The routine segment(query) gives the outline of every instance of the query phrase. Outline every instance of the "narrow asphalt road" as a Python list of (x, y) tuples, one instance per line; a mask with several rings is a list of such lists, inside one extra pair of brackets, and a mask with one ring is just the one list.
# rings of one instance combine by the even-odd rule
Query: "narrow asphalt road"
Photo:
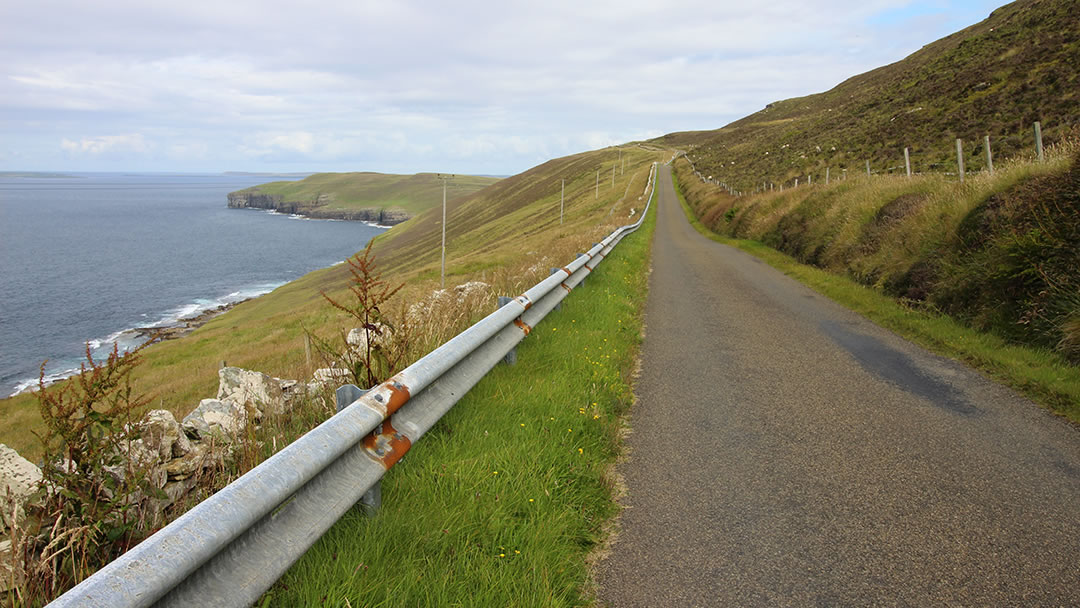
[(932, 355), (819, 295), (749, 255), (703, 238), (689, 225), (677, 201), (667, 167), (662, 166), (643, 356), (626, 462), (618, 466), (629, 490), (612, 554), (597, 566), (599, 597), (609, 606), (1080, 606), (1080, 433), (1075, 427), (960, 364)]

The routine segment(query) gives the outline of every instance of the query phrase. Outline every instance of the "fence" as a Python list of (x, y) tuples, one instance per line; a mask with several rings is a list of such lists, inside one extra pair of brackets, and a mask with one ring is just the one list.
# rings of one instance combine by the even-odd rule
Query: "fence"
[[(655, 188), (637, 222), (617, 229), (587, 252), (399, 373), (360, 396), (357, 387), (341, 387), (339, 397), (351, 394), (347, 407), (54, 601), (51, 606), (96, 606), (112, 608), (144, 606), (250, 606), (342, 516), (372, 490), (386, 472), (473, 386), (500, 361), (601, 262), (623, 237), (640, 227), (655, 195)], [(650, 183), (655, 183), (656, 163), (650, 173)]]
[[(785, 187), (799, 187), (801, 180), (804, 185), (812, 185), (814, 175), (811, 171), (804, 176), (796, 177), (790, 181), (783, 181), (778, 184), (768, 181), (756, 182), (751, 194), (776, 190), (783, 191)], [(697, 169), (692, 159), (685, 153), (677, 153), (676, 156), (683, 155), (690, 164), (692, 170), (701, 182), (719, 186), (727, 191), (730, 195), (738, 197), (743, 196), (744, 192), (711, 175), (707, 176)], [(962, 183), (968, 172), (965, 168), (965, 150), (962, 138), (957, 138), (955, 142), (956, 146), (956, 172), (945, 171), (945, 175), (957, 175)], [(1045, 160), (1041, 123), (1037, 121), (1032, 124), (1034, 136), (1035, 156), (1040, 163)], [(904, 164), (890, 167), (877, 173), (891, 173), (904, 170), (909, 178), (913, 175), (910, 147), (903, 147)], [(985, 157), (985, 170), (992, 174), (994, 170), (990, 135), (985, 135), (980, 146)], [(823, 177), (826, 185), (835, 180), (831, 178), (831, 167), (826, 166)], [(870, 160), (865, 160), (865, 171), (867, 176), (873, 176)], [(837, 167), (841, 170), (841, 179), (846, 180), (848, 169)], [(932, 163), (931, 167), (940, 167), (940, 164)]]

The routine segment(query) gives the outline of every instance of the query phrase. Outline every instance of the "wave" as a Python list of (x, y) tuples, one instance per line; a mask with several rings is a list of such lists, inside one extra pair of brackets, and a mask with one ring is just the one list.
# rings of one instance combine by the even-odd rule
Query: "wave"
[[(81, 368), (70, 368), (44, 375), (44, 383), (47, 386), (80, 373)], [(38, 389), (39, 383), (39, 377), (24, 380), (16, 384), (13, 391), (9, 396), (10, 398), (25, 392), (33, 392)]]
[[(270, 292), (286, 283), (286, 281), (259, 283), (236, 290), (216, 298), (198, 298), (193, 301), (165, 312), (156, 322), (119, 330), (101, 338), (92, 339), (87, 341), (95, 361), (105, 361), (115, 346), (121, 354), (142, 345), (148, 338), (140, 331), (138, 327), (168, 327), (178, 325), (184, 321), (198, 316), (203, 313), (260, 296)], [(59, 361), (55, 369), (47, 372), (44, 378), (46, 386), (78, 374), (82, 368), (74, 366), (71, 359)], [(37, 389), (39, 382), (39, 376), (18, 381), (9, 397)]]

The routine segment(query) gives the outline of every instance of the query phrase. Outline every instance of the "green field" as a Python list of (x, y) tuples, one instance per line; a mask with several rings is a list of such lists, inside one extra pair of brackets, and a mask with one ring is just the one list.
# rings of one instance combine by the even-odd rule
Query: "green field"
[[(397, 175), (367, 172), (346, 173), (319, 173), (298, 181), (279, 181), (260, 185), (244, 190), (255, 193), (280, 196), (284, 202), (310, 203), (324, 196), (324, 210), (353, 210), (363, 208), (401, 208), (413, 216), (437, 205), (442, 205), (443, 183), (432, 173), (420, 173), (412, 175)], [(447, 182), (447, 198), (452, 199), (472, 194), (498, 181), (498, 178), (463, 175), (457, 175)]]

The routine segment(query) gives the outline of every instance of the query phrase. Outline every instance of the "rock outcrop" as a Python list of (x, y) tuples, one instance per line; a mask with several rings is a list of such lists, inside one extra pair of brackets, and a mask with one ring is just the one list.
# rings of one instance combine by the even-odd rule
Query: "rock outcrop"
[(369, 222), (387, 226), (393, 225), (406, 221), (411, 217), (405, 210), (398, 207), (381, 208), (377, 207), (368, 207), (353, 209), (327, 208), (330, 201), (329, 196), (324, 194), (307, 201), (285, 200), (281, 195), (261, 193), (255, 188), (228, 193), (228, 208), (250, 208), (270, 210), (281, 213), (292, 214), (318, 219), (333, 219)]
[(15, 500), (22, 500), (35, 491), (42, 477), (41, 472), (38, 467), (24, 458), (15, 451), (4, 444), (0, 444), (0, 497), (6, 497), (9, 491)]

